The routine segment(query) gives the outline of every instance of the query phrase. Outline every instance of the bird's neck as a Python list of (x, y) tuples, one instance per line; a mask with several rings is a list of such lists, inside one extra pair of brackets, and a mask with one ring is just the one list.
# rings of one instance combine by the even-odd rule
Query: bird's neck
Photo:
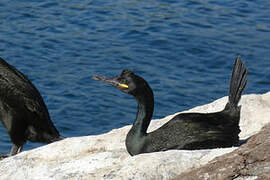
[(133, 124), (132, 131), (133, 131), (137, 134), (142, 135), (146, 135), (148, 126), (149, 126), (153, 114), (154, 106), (154, 97), (152, 91), (150, 91), (150, 93), (145, 94), (136, 96), (135, 98), (136, 98), (138, 105), (138, 109), (136, 119)]

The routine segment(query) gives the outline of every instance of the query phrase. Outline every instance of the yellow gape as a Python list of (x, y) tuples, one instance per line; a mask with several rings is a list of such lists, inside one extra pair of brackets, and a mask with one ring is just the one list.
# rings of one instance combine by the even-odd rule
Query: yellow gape
[(122, 88), (128, 88), (128, 85), (124, 84), (120, 84), (118, 85)]

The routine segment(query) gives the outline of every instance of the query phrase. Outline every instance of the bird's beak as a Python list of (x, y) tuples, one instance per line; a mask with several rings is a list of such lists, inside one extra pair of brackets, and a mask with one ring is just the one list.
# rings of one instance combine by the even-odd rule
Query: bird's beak
[(104, 82), (118, 88), (127, 89), (128, 87), (128, 85), (126, 84), (121, 83), (117, 80), (118, 78), (119, 77), (113, 78), (108, 78), (96, 75), (95, 74), (92, 78), (93, 80), (100, 81)]

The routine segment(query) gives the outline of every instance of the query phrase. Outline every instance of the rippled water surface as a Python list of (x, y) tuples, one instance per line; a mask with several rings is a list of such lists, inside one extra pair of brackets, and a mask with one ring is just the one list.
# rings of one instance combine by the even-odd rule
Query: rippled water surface
[[(28, 76), (41, 93), (48, 107), (52, 120), (63, 136), (71, 137), (100, 134), (132, 123), (136, 113), (136, 102), (132, 97), (122, 93), (110, 86), (91, 80), (92, 75), (97, 74), (108, 76), (118, 75), (124, 68), (132, 69), (147, 80), (155, 93), (155, 106), (154, 119), (210, 102), (227, 94), (229, 81), (233, 63), (237, 54), (241, 55), (249, 69), (249, 83), (245, 93), (264, 93), (270, 90), (270, 2), (265, 0), (213, 1), (209, 0), (169, 1), (136, 0), (132, 1), (124, 0), (101, 0), (97, 1), (89, 0), (80, 1), (70, 0), (55, 1), (51, 0), (43, 1), (9, 0), (0, 2), (0, 56)], [(9, 152), (11, 144), (5, 129), (1, 125), (0, 153)], [(29, 149), (42, 145), (28, 142), (24, 149)]]

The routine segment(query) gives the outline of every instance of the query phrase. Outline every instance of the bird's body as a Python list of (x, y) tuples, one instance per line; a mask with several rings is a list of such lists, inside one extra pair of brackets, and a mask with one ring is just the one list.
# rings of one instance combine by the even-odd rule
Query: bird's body
[(177, 115), (158, 129), (147, 134), (147, 129), (151, 120), (154, 108), (154, 98), (152, 90), (146, 81), (139, 76), (135, 75), (132, 71), (124, 70), (121, 75), (115, 78), (107, 78), (96, 76), (93, 78), (96, 80), (103, 81), (116, 87), (123, 92), (133, 95), (138, 104), (137, 116), (130, 131), (128, 133), (126, 139), (126, 147), (128, 152), (133, 155), (144, 153), (169, 150), (170, 149), (184, 149), (188, 150), (230, 147), (237, 144), (239, 140), (238, 134), (240, 133), (239, 123), (240, 117), (240, 107), (238, 104), (242, 93), (247, 83), (246, 77), (247, 72), (239, 56), (235, 62), (230, 84), (229, 100), (224, 109), (220, 112), (208, 113), (182, 113)]
[(10, 155), (13, 155), (21, 151), (23, 144), (28, 140), (34, 142), (50, 143), (63, 138), (59, 133), (53, 124), (51, 120), (46, 106), (39, 92), (35, 87), (28, 79), (27, 77), (20, 72), (14, 67), (10, 65), (0, 57), (0, 120), (3, 124), (7, 131), (14, 145), (11, 151)]
[(132, 138), (138, 140), (138, 138), (133, 138), (131, 130), (128, 134), (126, 143), (130, 150), (130, 154), (138, 154), (142, 153), (151, 152), (162, 151), (172, 149), (184, 149), (188, 150), (203, 149), (207, 149), (220, 147), (230, 147), (238, 143), (238, 134), (240, 131), (237, 121), (240, 119), (233, 116), (232, 115), (231, 120), (225, 112), (219, 112), (217, 113), (183, 113), (176, 116), (165, 124), (160, 128), (152, 132), (146, 134), (144, 143), (139, 147), (137, 147), (139, 143), (132, 142)]

